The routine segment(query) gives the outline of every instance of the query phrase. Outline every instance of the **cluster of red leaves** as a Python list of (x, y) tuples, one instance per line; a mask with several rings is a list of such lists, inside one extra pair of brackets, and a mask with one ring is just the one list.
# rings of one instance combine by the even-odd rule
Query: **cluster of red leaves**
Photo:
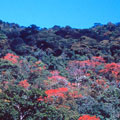
[(94, 71), (96, 66), (100, 65), (106, 62), (105, 61), (102, 57), (92, 57), (91, 60), (77, 61), (76, 60), (72, 61), (69, 62), (68, 65), (67, 69), (71, 76), (72, 75), (74, 77), (76, 77), (78, 74), (79, 76), (86, 75), (87, 74), (88, 76), (87, 71), (87, 70), (91, 70)]
[(78, 83), (72, 83), (68, 82), (68, 86), (71, 88), (77, 87), (78, 85)]
[[(80, 89), (82, 88), (85, 95), (88, 95), (89, 94), (88, 91), (92, 91), (92, 90), (97, 88), (98, 86), (102, 88), (101, 91), (105, 89), (109, 88), (109, 82), (107, 82), (103, 79), (107, 79), (98, 75), (100, 75), (98, 70), (95, 69), (97, 68), (101, 65), (104, 66), (102, 65), (106, 65), (105, 60), (101, 57), (93, 57), (89, 60), (81, 61), (70, 61), (68, 64), (67, 71), (69, 72), (70, 76), (74, 78), (76, 81), (74, 82), (78, 82), (73, 84), (75, 85), (73, 85), (69, 83), (68, 82), (69, 88), (75, 89), (74, 90), (74, 92), (76, 88)], [(93, 83), (91, 85), (87, 83), (90, 81), (88, 80), (92, 80), (89, 82)], [(94, 79), (93, 77), (94, 75)]]
[(66, 78), (62, 76), (58, 75), (49, 77), (47, 78), (50, 80), (56, 81), (61, 80), (66, 80)]
[(42, 69), (46, 69), (46, 65), (43, 64), (42, 61), (38, 60), (40, 61), (35, 62), (35, 66), (37, 67), (41, 67)]
[(11, 61), (14, 65), (15, 64), (18, 62), (19, 56), (17, 56), (11, 53), (7, 53), (9, 54), (5, 54), (7, 55), (2, 58), (5, 60)]
[[(50, 83), (51, 86), (52, 84), (55, 85), (56, 83), (60, 84), (58, 85), (62, 84), (62, 88), (58, 88), (61, 87), (59, 85), (58, 87), (57, 89), (51, 89), (50, 87), (50, 90), (47, 90), (46, 93), (47, 94), (49, 98), (53, 96), (61, 97), (61, 98), (65, 100), (66, 98), (67, 100), (68, 96), (72, 98), (73, 99), (75, 99), (83, 96), (77, 91), (76, 90), (78, 86), (78, 84), (76, 83), (71, 83), (66, 80), (68, 79), (64, 77), (60, 75), (59, 76), (59, 71), (56, 70), (49, 72), (53, 75), (50, 77), (48, 77), (48, 81), (49, 81), (51, 82), (48, 84), (45, 84), (49, 86)], [(67, 96), (65, 93), (67, 92)], [(64, 91), (65, 89), (66, 91)]]
[(60, 98), (64, 99), (65, 97), (65, 93), (69, 92), (68, 91), (68, 88), (57, 88), (59, 89), (54, 89), (46, 90), (45, 92), (47, 95), (48, 96), (43, 98), (40, 96), (37, 101), (51, 102), (53, 103), (54, 102), (53, 97), (55, 97), (59, 99)]
[(64, 87), (65, 83), (66, 85), (68, 81), (67, 80), (65, 77), (58, 75), (54, 76), (48, 77), (48, 82), (49, 80), (51, 85), (54, 84), (52, 85), (58, 84), (62, 84)]
[(55, 96), (59, 96), (64, 97), (64, 93), (67, 92), (68, 92), (68, 88), (57, 88), (59, 89), (54, 89), (46, 90), (45, 93), (49, 96), (47, 97)]
[(51, 76), (58, 76), (60, 72), (57, 70), (56, 70), (49, 72), (53, 75)]
[(64, 93), (68, 92), (68, 88), (57, 88), (59, 89), (54, 89), (46, 90), (45, 93), (46, 93), (48, 98), (55, 96), (62, 97), (64, 97)]
[(103, 59), (101, 56), (96, 57), (98, 56), (93, 56), (91, 60), (95, 62), (101, 63), (105, 63), (104, 57)]
[(35, 62), (35, 64), (40, 64), (41, 62), (42, 61), (39, 61)]
[(34, 72), (41, 72), (41, 71), (46, 69), (46, 67), (47, 66), (43, 65), (42, 61), (39, 61), (35, 62), (35, 64), (31, 66), (31, 70), (32, 74)]
[[(69, 98), (68, 97), (72, 99), (74, 99), (82, 97), (82, 93), (81, 95), (78, 91), (76, 91), (78, 84), (76, 83), (72, 83), (68, 82), (67, 78), (63, 77), (64, 76), (59, 75), (59, 71), (55, 70), (50, 72), (52, 76), (50, 76), (47, 78), (49, 79), (44, 81), (46, 86), (51, 86), (49, 85), (53, 86), (51, 85), (57, 85), (58, 82), (58, 88), (54, 89), (51, 87), (48, 88), (50, 89), (45, 91), (45, 92), (47, 95), (47, 100), (51, 101), (55, 103), (56, 100), (57, 102), (59, 98), (63, 99), (63, 101), (65, 101)], [(40, 97), (38, 100), (39, 101), (43, 101), (43, 98)], [(52, 98), (54, 97), (58, 99), (55, 99), (55, 102)], [(44, 98), (44, 101), (46, 101), (46, 98)], [(61, 84), (62, 82), (62, 86)]]
[(68, 82), (68, 87), (70, 91), (69, 90), (69, 95), (73, 98), (79, 98), (83, 97), (82, 94), (81, 94), (76, 90), (79, 90), (79, 86), (82, 84), (78, 83), (72, 83)]
[(95, 116), (85, 115), (81, 116), (78, 120), (100, 120), (100, 118)]
[(51, 73), (51, 75), (50, 77), (49, 75), (47, 80), (44, 80), (44, 85), (45, 85), (47, 89), (51, 89), (54, 87), (52, 86), (57, 86), (58, 85), (60, 87), (65, 87), (68, 83), (68, 82), (67, 78), (60, 75), (59, 76), (59, 72), (57, 70), (49, 72)]
[[(72, 93), (68, 88), (64, 87), (62, 88), (61, 88), (46, 90), (45, 92), (47, 95), (48, 96), (43, 98), (40, 96), (38, 100), (38, 101), (42, 101), (47, 102), (56, 103), (56, 102), (60, 100), (58, 99), (62, 99), (64, 103), (68, 98), (68, 97), (74, 99), (78, 98), (83, 97), (82, 94), (79, 94), (78, 91), (74, 91), (73, 89)], [(57, 99), (52, 99), (55, 98)]]
[(37, 100), (38, 101), (44, 101), (46, 97), (44, 99), (41, 95)]
[(79, 98), (83, 97), (82, 94), (79, 94), (78, 91), (72, 91), (74, 92), (69, 92), (69, 94), (72, 98), (76, 99), (74, 98)]
[(96, 82), (99, 86), (100, 85), (103, 89), (109, 88), (109, 85), (107, 85), (106, 81), (102, 79), (101, 81), (101, 79), (97, 79)]
[(120, 64), (114, 63), (109, 63), (111, 64), (106, 64), (104, 69), (99, 71), (102, 73), (103, 72), (104, 73), (108, 73), (108, 72), (115, 76), (116, 78), (120, 72)]
[(22, 80), (24, 81), (20, 81), (19, 84), (20, 86), (24, 88), (27, 88), (31, 85), (26, 81), (28, 80)]

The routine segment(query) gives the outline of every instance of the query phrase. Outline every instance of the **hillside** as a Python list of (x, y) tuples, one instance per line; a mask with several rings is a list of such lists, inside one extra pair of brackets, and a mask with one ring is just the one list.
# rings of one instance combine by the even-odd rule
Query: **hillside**
[(31, 25), (28, 27), (20, 26), (17, 24), (0, 21), (0, 120), (87, 120), (120, 120), (120, 23), (115, 24), (111, 23), (104, 25), (97, 23), (92, 27), (88, 29), (76, 29), (69, 26), (64, 27), (56, 26), (48, 29), (46, 28), (41, 28), (35, 25)]

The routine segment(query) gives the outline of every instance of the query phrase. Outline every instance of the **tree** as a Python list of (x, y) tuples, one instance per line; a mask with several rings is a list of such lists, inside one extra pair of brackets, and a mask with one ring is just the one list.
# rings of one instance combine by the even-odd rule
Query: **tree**
[(0, 39), (7, 39), (7, 37), (4, 33), (0, 32)]
[(21, 37), (23, 38), (28, 36), (29, 35), (35, 34), (39, 32), (39, 27), (35, 25), (30, 25), (30, 26), (21, 31)]
[(45, 103), (42, 101), (38, 101), (39, 96), (43, 96), (44, 97), (46, 96), (44, 92), (38, 89), (33, 88), (30, 90), (23, 89), (22, 87), (16, 86), (9, 86), (9, 88), (8, 89), (4, 89), (0, 94), (0, 120), (17, 120), (15, 119), (24, 120), (49, 120), (47, 119), (51, 120), (56, 119), (57, 115), (58, 115), (54, 107), (52, 107), (46, 103)]

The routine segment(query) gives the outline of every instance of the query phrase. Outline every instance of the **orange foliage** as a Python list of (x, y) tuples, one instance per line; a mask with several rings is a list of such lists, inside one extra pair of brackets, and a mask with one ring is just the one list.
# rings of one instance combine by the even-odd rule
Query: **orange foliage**
[(7, 55), (2, 58), (5, 60), (7, 60), (13, 63), (14, 64), (16, 64), (18, 62), (19, 56), (13, 55), (15, 54), (7, 53), (9, 54), (5, 54)]
[(59, 96), (64, 97), (64, 93), (67, 92), (68, 92), (68, 88), (57, 88), (59, 89), (54, 89), (46, 90), (45, 93), (49, 96), (47, 97), (55, 96)]
[(69, 92), (69, 95), (73, 98), (79, 98), (83, 97), (82, 94), (79, 94), (78, 91), (72, 91), (74, 92)]
[(100, 72), (107, 73), (108, 72), (112, 73), (112, 76), (113, 74), (116, 78), (120, 72), (120, 65), (116, 63), (109, 63), (111, 64), (106, 64), (104, 69), (102, 70), (100, 70)]
[(86, 72), (89, 70), (90, 70), (94, 72), (96, 67), (103, 64), (104, 62), (105, 64), (105, 60), (101, 57), (92, 57), (91, 60), (86, 60), (82, 61), (74, 60), (69, 62), (68, 65), (67, 69), (66, 70), (68, 71), (70, 75), (76, 78), (76, 77), (83, 76), (84, 75), (89, 76), (91, 75)]
[(59, 71), (55, 70), (50, 72), (53, 76), (55, 76), (59, 75)]
[(24, 81), (20, 81), (19, 84), (21, 87), (27, 88), (31, 85), (26, 81), (28, 80), (22, 80)]
[(44, 101), (44, 100), (41, 95), (37, 100), (38, 101)]
[(106, 81), (104, 80), (96, 80), (96, 83), (102, 87), (103, 89), (106, 85)]
[(78, 120), (99, 120), (101, 119), (96, 117), (96, 116), (85, 115), (81, 116)]
[(58, 75), (54, 76), (48, 77), (49, 81), (50, 79), (55, 81), (60, 80), (66, 80), (66, 78), (62, 76)]

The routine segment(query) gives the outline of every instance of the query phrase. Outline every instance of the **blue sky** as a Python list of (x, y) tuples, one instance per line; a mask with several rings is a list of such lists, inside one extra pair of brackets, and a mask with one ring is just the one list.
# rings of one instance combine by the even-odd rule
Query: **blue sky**
[(49, 28), (54, 26), (55, 25), (65, 26), (68, 25), (74, 28), (88, 28), (92, 26), (93, 26), (94, 23), (100, 23), (105, 24), (111, 21), (111, 22), (115, 23), (120, 22), (120, 0), (1, 0), (0, 3), (0, 19), (7, 22), (12, 22), (17, 23), (24, 26), (28, 26), (32, 24), (37, 24), (35, 25), (42, 27), (40, 28), (45, 27)]

